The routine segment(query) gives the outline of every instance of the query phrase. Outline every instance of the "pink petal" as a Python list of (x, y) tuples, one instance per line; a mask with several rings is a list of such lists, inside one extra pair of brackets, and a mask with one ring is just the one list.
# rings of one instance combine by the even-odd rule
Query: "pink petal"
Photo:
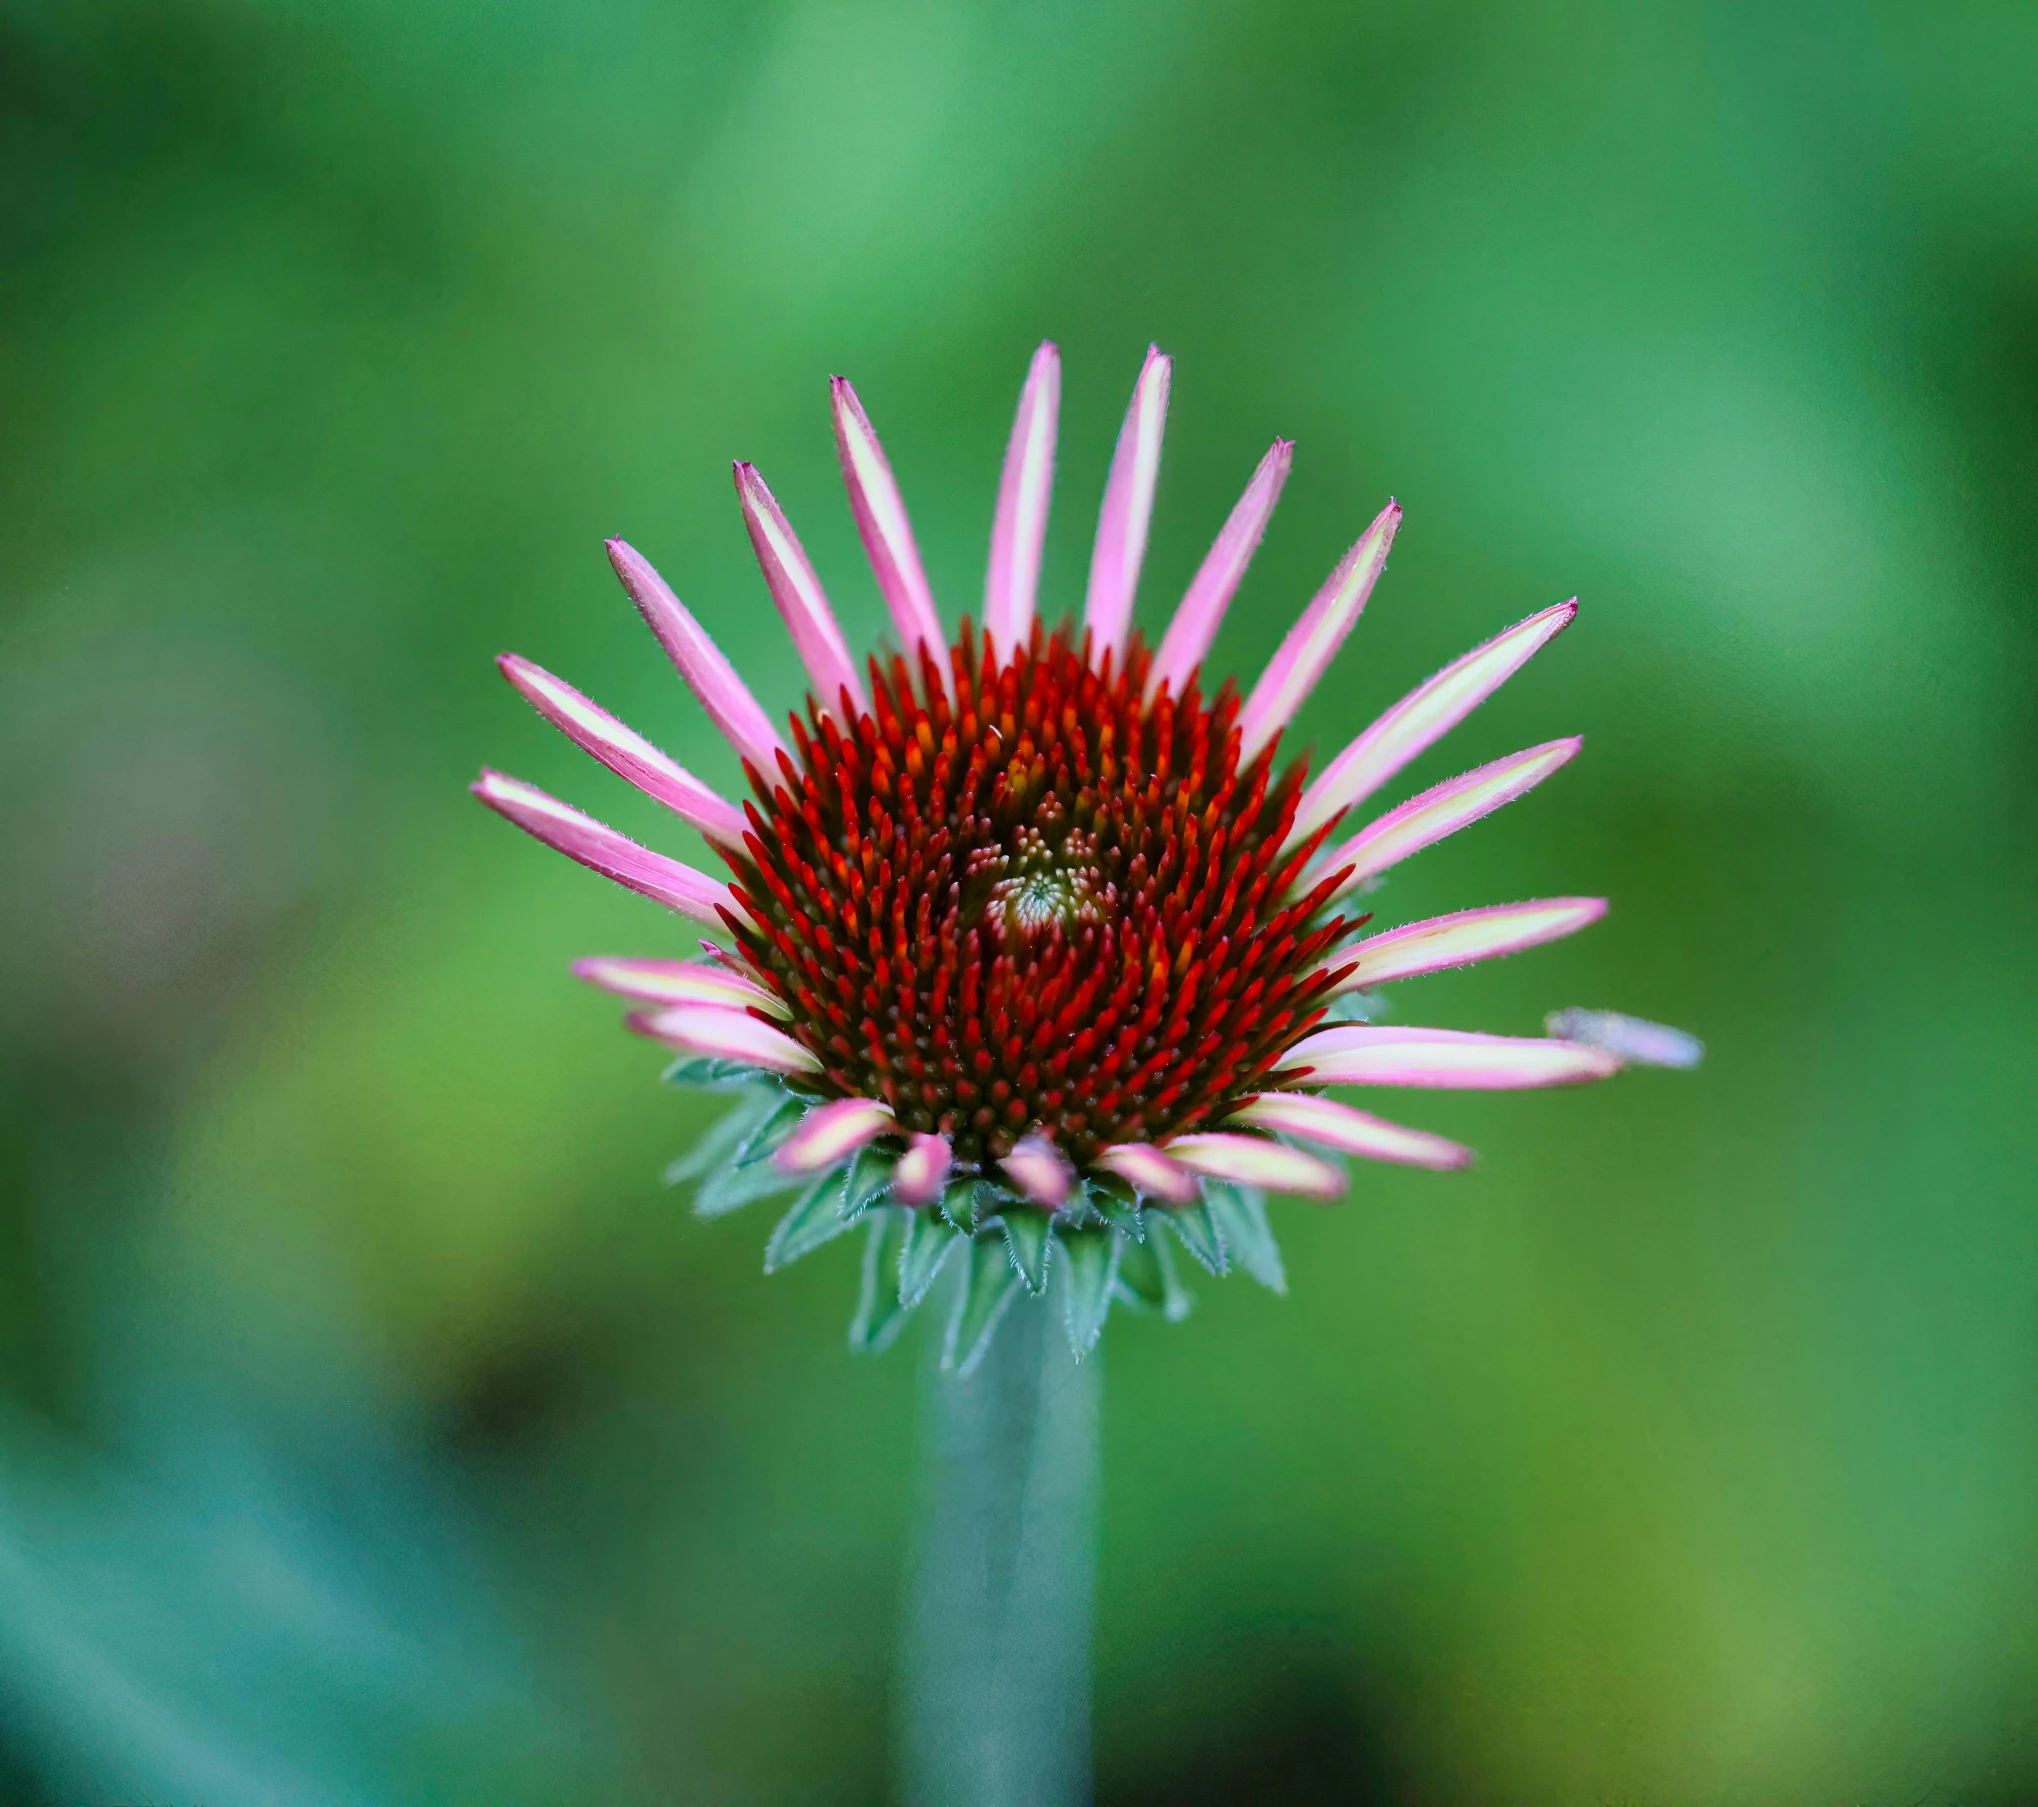
[(861, 715), (868, 707), (847, 644), (812, 566), (784, 514), (754, 466), (738, 460), (733, 467), (736, 487), (753, 547), (775, 603), (814, 686), (815, 697), (824, 710), (840, 714), (839, 692), (847, 690), (854, 713)]
[(1261, 1137), (1220, 1133), (1198, 1133), (1174, 1137), (1165, 1147), (1169, 1156), (1190, 1170), (1209, 1177), (1322, 1199), (1337, 1197), (1346, 1189), (1346, 1178), (1336, 1167), (1309, 1153)]
[(1571, 1042), (1418, 1028), (1342, 1025), (1313, 1034), (1291, 1048), (1281, 1062), (1285, 1070), (1308, 1068), (1309, 1083), (1321, 1085), (1391, 1085), (1451, 1089), (1520, 1089), (1606, 1078), (1619, 1069), (1620, 1062), (1606, 1053)]
[(1469, 653), (1419, 686), (1354, 739), (1323, 771), (1304, 794), (1290, 836), (1291, 844), (1305, 839), (1344, 810), (1367, 797), (1476, 708), (1573, 619), (1577, 611), (1576, 599), (1539, 612)]
[(947, 1138), (938, 1135), (914, 1134), (908, 1139), (908, 1147), (894, 1168), (891, 1182), (893, 1196), (899, 1203), (913, 1207), (931, 1204), (940, 1194), (952, 1164), (952, 1147)]
[(821, 1062), (791, 1037), (744, 1012), (702, 1005), (687, 1005), (633, 1013), (627, 1020), (633, 1030), (697, 1055), (748, 1063), (784, 1075), (819, 1072)]
[(907, 654), (922, 644), (939, 658), (947, 643), (900, 493), (879, 441), (848, 379), (834, 376), (831, 386), (838, 451), (857, 526)]
[(1355, 623), (1383, 569), (1402, 514), (1397, 503), (1390, 502), (1336, 568), (1277, 651), (1241, 711), (1241, 764), (1248, 762), (1286, 726), (1326, 670)]
[(1057, 1209), (1065, 1203), (1073, 1188), (1075, 1176), (1072, 1168), (1060, 1149), (1048, 1139), (1037, 1135), (1022, 1138), (1000, 1162), (1005, 1173), (1028, 1199), (1048, 1209)]
[(1515, 953), (1569, 935), (1595, 922), (1606, 913), (1607, 901), (1595, 898), (1557, 898), (1467, 910), (1423, 920), (1369, 937), (1324, 959), (1326, 971), (1352, 964), (1353, 969), (1337, 982), (1332, 995)]
[(642, 555), (618, 538), (605, 542), (610, 560), (625, 588), (707, 714), (740, 756), (766, 774), (776, 772), (781, 742), (766, 715), (725, 657)]
[(567, 684), (517, 654), (502, 654), (497, 663), (513, 686), (549, 721), (577, 745), (652, 799), (665, 805), (708, 838), (740, 850), (746, 823), (742, 813), (661, 751)]
[(1096, 1157), (1094, 1165), (1128, 1181), (1140, 1192), (1177, 1206), (1192, 1203), (1201, 1193), (1196, 1177), (1156, 1147), (1147, 1143), (1111, 1145)]
[(641, 1001), (662, 1004), (704, 1004), (736, 1009), (758, 1008), (782, 1018), (790, 1016), (789, 1008), (779, 997), (725, 967), (653, 958), (587, 957), (573, 963), (573, 974), (614, 994)]
[(1262, 537), (1287, 476), (1292, 458), (1293, 442), (1277, 439), (1260, 463), (1180, 603), (1149, 671), (1145, 695), (1150, 703), (1165, 682), (1177, 696), (1208, 653), (1225, 612)]
[(1364, 1158), (1446, 1171), (1464, 1168), (1476, 1158), (1472, 1150), (1439, 1136), (1399, 1126), (1330, 1098), (1300, 1093), (1268, 1093), (1249, 1098), (1232, 1115), (1230, 1120), (1300, 1137), (1343, 1153)]
[(1060, 382), (1059, 350), (1048, 341), (1035, 352), (1021, 396), (1006, 455), (992, 537), (982, 627), (1002, 654), (1024, 643), (1032, 628), (1053, 477)]
[(1552, 1013), (1545, 1025), (1549, 1032), (1600, 1050), (1625, 1063), (1677, 1069), (1695, 1068), (1703, 1059), (1703, 1043), (1686, 1031), (1615, 1012), (1574, 1008)]
[(1117, 655), (1113, 663), (1121, 665), (1150, 526), (1171, 380), (1171, 359), (1150, 346), (1121, 428), (1103, 498), (1088, 583), (1085, 624), (1092, 634), (1092, 661), (1100, 666), (1107, 651)]
[(1381, 817), (1323, 857), (1318, 869), (1327, 873), (1351, 867), (1337, 894), (1343, 893), (1526, 793), (1569, 761), (1581, 747), (1581, 740), (1574, 737), (1543, 744), (1498, 760), (1436, 786)]
[(818, 1172), (836, 1165), (865, 1144), (896, 1125), (892, 1111), (882, 1101), (864, 1098), (844, 1098), (816, 1107), (804, 1116), (789, 1138), (772, 1154), (773, 1163), (784, 1173)]
[(690, 867), (644, 847), (594, 819), (555, 800), (539, 788), (486, 769), (471, 789), (484, 803), (549, 846), (613, 880), (680, 913), (714, 926), (721, 926), (720, 910), (738, 908), (730, 888)]

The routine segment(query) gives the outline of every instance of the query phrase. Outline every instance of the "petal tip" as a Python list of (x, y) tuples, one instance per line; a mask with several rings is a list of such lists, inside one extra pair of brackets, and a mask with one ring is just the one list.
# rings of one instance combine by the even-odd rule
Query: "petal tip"
[(1094, 1164), (1134, 1185), (1138, 1190), (1173, 1206), (1193, 1204), (1201, 1189), (1195, 1175), (1151, 1143), (1113, 1144), (1102, 1151)]
[(1348, 1186), (1345, 1174), (1337, 1167), (1313, 1153), (1258, 1135), (1220, 1131), (1193, 1133), (1173, 1138), (1162, 1151), (1190, 1170), (1210, 1178), (1327, 1200), (1341, 1196)]
[(1684, 1030), (1617, 1012), (1574, 1007), (1549, 1014), (1544, 1025), (1550, 1035), (1601, 1053), (1617, 1065), (1628, 1064), (1688, 1071), (1702, 1063), (1704, 1042)]
[(1074, 1170), (1058, 1146), (1044, 1136), (1031, 1135), (1021, 1138), (998, 1164), (1030, 1202), (1048, 1209), (1057, 1209), (1066, 1202), (1074, 1186)]
[(898, 1202), (915, 1208), (933, 1203), (940, 1195), (953, 1162), (952, 1146), (947, 1138), (939, 1135), (915, 1133), (908, 1138), (908, 1146), (893, 1170), (892, 1191)]

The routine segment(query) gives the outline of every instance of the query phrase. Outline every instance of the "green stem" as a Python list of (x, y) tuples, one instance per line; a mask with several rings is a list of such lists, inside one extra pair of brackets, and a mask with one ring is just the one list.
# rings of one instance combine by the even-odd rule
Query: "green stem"
[(1058, 1308), (1022, 1294), (1012, 1304), (978, 1368), (966, 1380), (929, 1370), (923, 1407), (924, 1487), (905, 1627), (902, 1700), (903, 1796), (908, 1807), (1086, 1807), (1090, 1800), (1090, 1655), (1099, 1461), (1099, 1382), (1096, 1354), (1077, 1364), (1070, 1352)]

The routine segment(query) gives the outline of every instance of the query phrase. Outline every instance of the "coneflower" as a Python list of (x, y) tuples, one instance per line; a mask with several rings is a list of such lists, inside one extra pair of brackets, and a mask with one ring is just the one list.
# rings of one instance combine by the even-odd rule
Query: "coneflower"
[(1044, 1291), (1059, 1253), (1064, 1320), (1078, 1356), (1092, 1347), (1114, 1298), (1179, 1316), (1187, 1304), (1161, 1224), (1212, 1273), (1237, 1264), (1276, 1289), (1285, 1284), (1264, 1195), (1338, 1196), (1346, 1156), (1454, 1170), (1471, 1151), (1330, 1097), (1343, 1087), (1522, 1088), (1603, 1079), (1629, 1059), (1688, 1065), (1696, 1043), (1606, 1012), (1569, 1012), (1544, 1039), (1366, 1023), (1372, 987), (1533, 947), (1595, 922), (1605, 901), (1575, 896), (1474, 909), (1372, 932), (1354, 899), (1378, 874), (1526, 792), (1572, 759), (1578, 739), (1551, 740), (1433, 787), (1353, 830), (1346, 819), (1571, 622), (1575, 601), (1535, 612), (1424, 682), (1365, 729), (1315, 776), (1280, 755), (1280, 735), (1333, 661), (1382, 574), (1401, 514), (1391, 500), (1336, 566), (1249, 692), (1207, 678), (1203, 662), (1287, 477), (1292, 447), (1278, 439), (1256, 469), (1155, 650), (1131, 624), (1169, 401), (1170, 359), (1150, 350), (1120, 434), (1104, 494), (1081, 626), (1042, 622), (1036, 596), (1054, 467), (1060, 362), (1046, 344), (1033, 357), (1006, 455), (980, 623), (943, 628), (890, 467), (849, 382), (833, 380), (834, 425), (852, 509), (897, 631), (897, 648), (857, 665), (800, 542), (756, 469), (735, 465), (736, 491), (767, 585), (812, 681), (782, 734), (689, 610), (642, 557), (618, 539), (607, 550), (623, 585), (742, 764), (752, 794), (738, 808), (558, 678), (511, 654), (501, 669), (549, 722), (703, 835), (730, 870), (726, 881), (644, 847), (522, 782), (487, 771), (476, 794), (546, 844), (712, 930), (701, 960), (590, 958), (579, 974), (640, 1004), (631, 1026), (682, 1052), (669, 1078), (740, 1094), (734, 1109), (672, 1175), (696, 1180), (703, 1215), (797, 1189), (766, 1253), (769, 1271), (863, 1223), (869, 1233), (853, 1345), (883, 1347), (953, 1257), (963, 1259), (944, 1360), (967, 1372), (1019, 1290)]

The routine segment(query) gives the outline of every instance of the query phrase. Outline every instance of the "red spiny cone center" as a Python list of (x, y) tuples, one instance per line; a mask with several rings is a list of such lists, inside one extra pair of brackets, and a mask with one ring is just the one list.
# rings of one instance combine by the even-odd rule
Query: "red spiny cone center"
[(1112, 1142), (1157, 1141), (1216, 1118), (1230, 1099), (1260, 1088), (1284, 1051), (1321, 1015), (1322, 958), (1346, 925), (1338, 918), (1310, 926), (1332, 882), (1299, 899), (1287, 894), (1323, 834), (1282, 853), (1305, 777), (1299, 761), (1275, 778), (1270, 751), (1240, 770), (1236, 695), (1229, 683), (1206, 705), (1192, 678), (1183, 697), (1142, 701), (1149, 656), (1136, 636), (1122, 669), (1093, 671), (1066, 626), (995, 662), (965, 620), (945, 672), (923, 651), (918, 699), (904, 658), (870, 662), (873, 705), (848, 735), (811, 703), (773, 782), (753, 769), (747, 858), (732, 855), (738, 895), (758, 923), (729, 920), (747, 958), (792, 1008), (787, 1030), (822, 1061), (824, 1091), (886, 1099), (906, 1129), (951, 1134), (962, 1162), (1001, 1158), (1029, 1130), (1051, 1136), (1080, 1166)]

